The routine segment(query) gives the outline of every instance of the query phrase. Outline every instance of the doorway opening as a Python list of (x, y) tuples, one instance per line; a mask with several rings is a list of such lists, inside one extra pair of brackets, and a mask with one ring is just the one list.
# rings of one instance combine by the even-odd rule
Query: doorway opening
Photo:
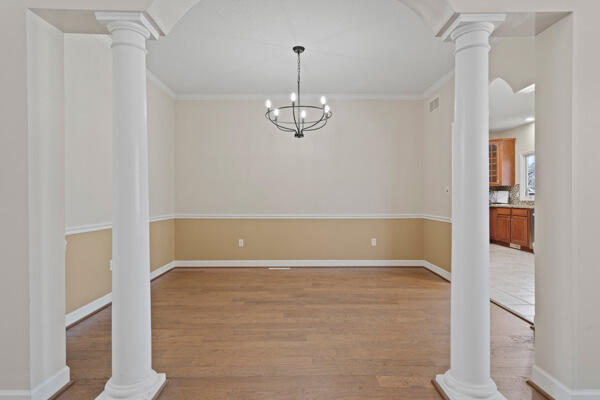
[(490, 296), (492, 301), (533, 324), (535, 317), (535, 267), (534, 262), (535, 240), (534, 230), (535, 222), (535, 84), (529, 85), (515, 92), (507, 82), (500, 77), (490, 83), (490, 93), (489, 189), (490, 209)]

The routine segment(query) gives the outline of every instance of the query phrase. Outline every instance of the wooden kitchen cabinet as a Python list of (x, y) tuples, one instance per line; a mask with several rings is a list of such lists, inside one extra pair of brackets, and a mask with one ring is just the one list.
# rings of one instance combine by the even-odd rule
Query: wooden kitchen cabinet
[(495, 139), (489, 141), (489, 186), (513, 186), (515, 182), (515, 138), (508, 138), (504, 139)]
[(531, 247), (530, 216), (531, 209), (490, 207), (490, 241), (499, 244), (509, 245), (511, 244), (520, 246), (526, 250), (530, 250)]

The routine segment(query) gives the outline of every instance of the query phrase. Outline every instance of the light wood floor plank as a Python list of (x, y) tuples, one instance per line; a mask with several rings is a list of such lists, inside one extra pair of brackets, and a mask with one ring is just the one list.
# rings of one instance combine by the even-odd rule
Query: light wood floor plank
[[(152, 283), (153, 364), (156, 371), (165, 372), (170, 382), (160, 400), (191, 399), (228, 400), (269, 399), (352, 400), (357, 399), (440, 399), (430, 380), (437, 374), (445, 372), (449, 366), (449, 284), (423, 268), (403, 268), (299, 269), (290, 270), (246, 269), (177, 269)], [(509, 399), (539, 399), (526, 383), (534, 361), (533, 333), (528, 324), (498, 307), (492, 304), (492, 374), (502, 392)], [(95, 398), (110, 375), (110, 307), (69, 330), (67, 334), (67, 361), (75, 384), (60, 396), (61, 400)]]

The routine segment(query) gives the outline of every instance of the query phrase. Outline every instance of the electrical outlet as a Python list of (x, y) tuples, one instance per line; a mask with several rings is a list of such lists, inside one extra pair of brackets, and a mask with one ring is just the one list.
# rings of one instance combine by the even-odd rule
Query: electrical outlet
[(376, 238), (372, 238), (371, 241), (371, 246), (374, 247), (378, 244), (377, 243)]
[(238, 247), (243, 248), (244, 246), (244, 241), (243, 239), (239, 239), (238, 242)]
[(113, 269), (113, 261), (112, 258), (109, 262), (109, 268), (111, 272)]

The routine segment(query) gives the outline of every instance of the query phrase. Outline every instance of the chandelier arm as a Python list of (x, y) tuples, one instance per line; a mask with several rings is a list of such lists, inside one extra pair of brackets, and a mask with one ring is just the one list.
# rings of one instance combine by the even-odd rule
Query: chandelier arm
[[(295, 107), (293, 102), (291, 107), (292, 109), (292, 114), (294, 122), (294, 124), (296, 127), (296, 132), (300, 132), (300, 128), (297, 121), (295, 111)], [(299, 101), (299, 98), (298, 99)], [(300, 112), (300, 109), (299, 110)]]
[(324, 109), (321, 118), (307, 127), (305, 129), (303, 126), (303, 130), (307, 130), (310, 131), (311, 129), (312, 128), (320, 123), (324, 120), (327, 119), (325, 114)]
[(295, 129), (289, 128), (286, 127), (278, 124), (277, 121), (274, 120), (270, 118), (270, 111), (268, 111), (265, 115), (266, 118), (274, 125), (279, 129), (282, 131), (290, 133), (293, 133), (298, 132)]
[(328, 119), (324, 119), (322, 125), (312, 129), (304, 129), (304, 131), (315, 131), (321, 129), (327, 125)]

